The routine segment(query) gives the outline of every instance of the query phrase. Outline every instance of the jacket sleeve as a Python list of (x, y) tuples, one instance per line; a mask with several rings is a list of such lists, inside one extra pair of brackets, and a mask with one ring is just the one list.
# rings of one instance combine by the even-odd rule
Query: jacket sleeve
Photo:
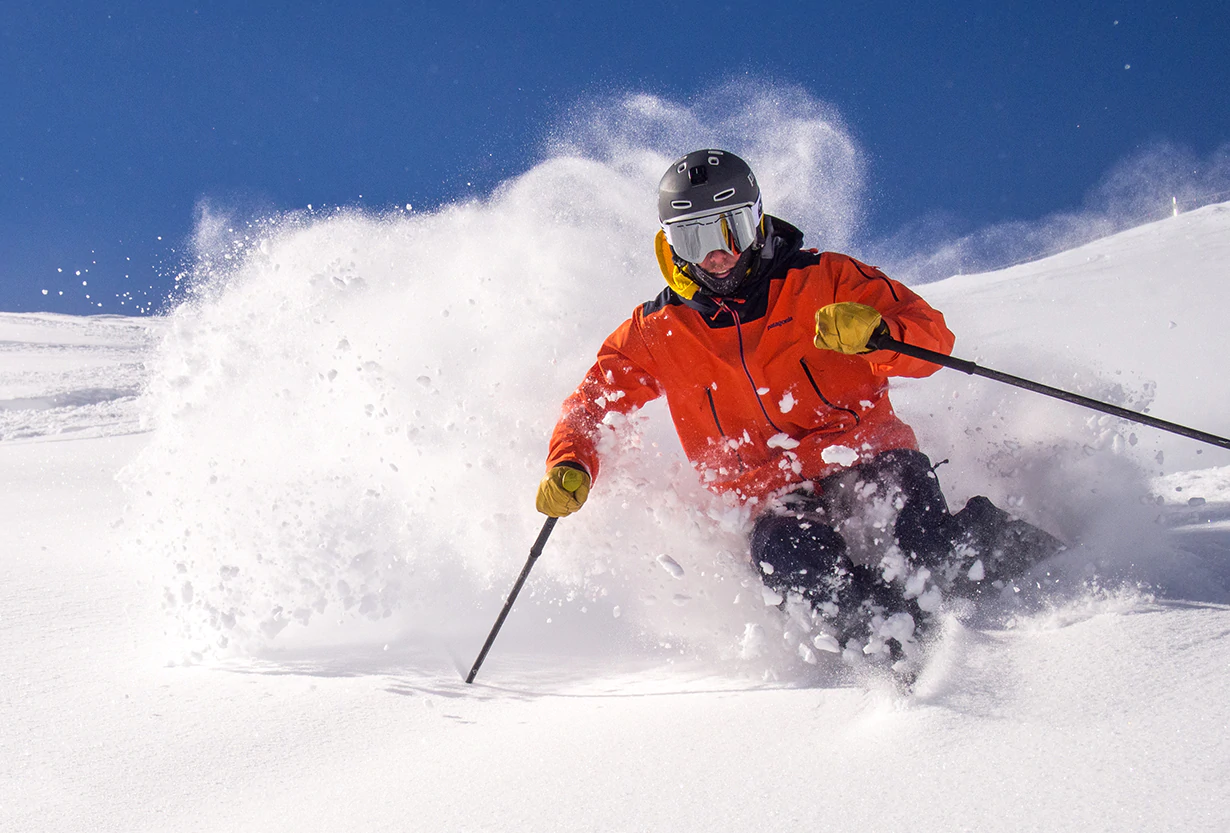
[(552, 435), (546, 465), (548, 470), (556, 465), (568, 462), (583, 465), (593, 480), (597, 480), (600, 464), (597, 448), (600, 428), (608, 413), (628, 414), (661, 395), (661, 390), (651, 370), (653, 363), (642, 333), (638, 312), (607, 338), (600, 349), (597, 359), (577, 388), (563, 403), (561, 415)]
[[(905, 285), (889, 278), (880, 270), (849, 257), (839, 256), (833, 299), (824, 303), (851, 301), (868, 305), (879, 311), (893, 338), (946, 355), (951, 353), (955, 337), (945, 324), (943, 315)], [(926, 377), (937, 371), (940, 366), (891, 351), (874, 351), (864, 355), (876, 373), (885, 376)]]

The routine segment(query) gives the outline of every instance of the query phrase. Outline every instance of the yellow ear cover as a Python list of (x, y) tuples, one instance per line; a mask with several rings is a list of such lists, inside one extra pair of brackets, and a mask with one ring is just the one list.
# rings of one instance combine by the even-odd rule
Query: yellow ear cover
[(536, 500), (537, 511), (548, 516), (557, 518), (566, 516), (580, 509), (587, 499), (591, 481), (590, 476), (585, 472), (569, 466), (560, 465), (552, 468), (544, 477), (539, 485)]
[(675, 266), (670, 246), (663, 231), (659, 230), (655, 238), (655, 250), (660, 269), (667, 284), (685, 299), (691, 299), (699, 289), (699, 285)]
[(816, 312), (816, 334), (814, 343), (817, 348), (830, 350), (846, 354), (856, 354), (868, 352), (867, 342), (882, 322), (881, 314), (872, 307), (853, 302), (842, 302), (827, 305)]

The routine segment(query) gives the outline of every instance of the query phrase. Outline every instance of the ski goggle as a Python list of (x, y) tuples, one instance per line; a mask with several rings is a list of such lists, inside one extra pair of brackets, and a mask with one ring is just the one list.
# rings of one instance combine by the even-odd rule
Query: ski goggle
[(721, 250), (734, 255), (739, 255), (756, 242), (759, 232), (760, 212), (758, 203), (740, 206), (701, 216), (671, 221), (662, 225), (669, 243), (679, 257), (691, 263), (701, 263), (710, 252)]

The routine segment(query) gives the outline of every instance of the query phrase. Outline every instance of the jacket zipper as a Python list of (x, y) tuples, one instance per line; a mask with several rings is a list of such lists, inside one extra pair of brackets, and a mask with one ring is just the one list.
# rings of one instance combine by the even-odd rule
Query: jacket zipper
[(764, 406), (761, 396), (758, 392), (758, 388), (746, 363), (745, 353), (741, 330), (741, 319), (735, 310), (727, 305), (724, 300), (719, 300), (719, 307), (731, 315), (735, 323), (741, 364), (756, 401), (769, 425), (779, 434), (786, 433), (775, 424)]
[(823, 403), (831, 409), (844, 412), (849, 414), (855, 419), (855, 425), (861, 424), (861, 419), (858, 413), (852, 409), (836, 406), (825, 397), (818, 385), (804, 357), (800, 357), (799, 361), (808, 380), (812, 388)]
[(708, 401), (713, 419), (719, 433), (722, 437), (726, 436), (724, 431), (720, 423), (716, 410), (714, 398), (712, 393), (712, 389), (707, 387), (705, 391)]

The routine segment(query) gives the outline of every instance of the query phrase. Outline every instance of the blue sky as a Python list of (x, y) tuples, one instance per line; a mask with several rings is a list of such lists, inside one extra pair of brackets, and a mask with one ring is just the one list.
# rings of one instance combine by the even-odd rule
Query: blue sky
[(7, 3), (0, 12), (0, 230), (0, 310), (134, 313), (165, 295), (184, 254), (198, 202), (205, 198), (252, 216), (311, 205), (430, 206), (485, 192), (540, 160), (548, 134), (573, 109), (592, 99), (640, 90), (703, 108), (706, 96), (731, 79), (796, 86), (835, 106), (869, 157), (867, 238), (885, 238), (927, 217), (935, 234), (961, 234), (1008, 221), (1036, 221), (1056, 212), (1080, 211), (1109, 170), (1163, 142), (1193, 171), (1225, 155), (1230, 138), (1230, 12), (1224, 2), (949, 3), (823, 2), (568, 4), (506, 3), (52, 3)]

